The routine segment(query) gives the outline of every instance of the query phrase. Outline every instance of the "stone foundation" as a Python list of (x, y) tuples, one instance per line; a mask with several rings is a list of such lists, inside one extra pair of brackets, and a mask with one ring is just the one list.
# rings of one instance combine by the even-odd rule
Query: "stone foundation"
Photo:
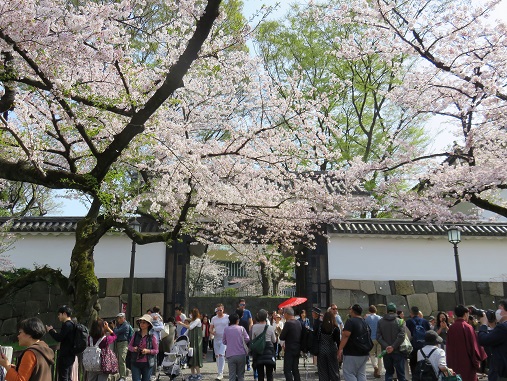
[[(376, 305), (379, 310), (379, 314), (385, 313), (385, 306), (389, 303), (393, 303), (408, 316), (411, 306), (418, 306), (425, 316), (435, 315), (440, 311), (450, 311), (454, 309), (458, 302), (456, 282), (452, 281), (413, 281), (401, 280), (393, 281), (342, 280), (332, 279), (330, 283), (331, 302), (336, 304), (341, 314), (346, 315), (348, 306), (356, 303), (362, 306), (363, 310), (367, 311), (369, 305)], [(474, 305), (479, 308), (488, 309), (496, 309), (496, 303), (505, 297), (507, 286), (506, 282), (463, 282), (464, 297), (466, 305)]]
[[(22, 281), (4, 290), (4, 294), (0, 299), (0, 343), (10, 343), (16, 341), (18, 323), (22, 320), (29, 317), (39, 317), (47, 325), (51, 325), (58, 328), (62, 324), (58, 321), (56, 311), (61, 306), (66, 304), (72, 306), (71, 297), (67, 294), (68, 280), (57, 271), (51, 270), (45, 270), (43, 274), (35, 272), (31, 279)], [(129, 279), (117, 278), (99, 279), (99, 301), (100, 307), (99, 316), (111, 320), (121, 311), (122, 302), (126, 303), (128, 298)], [(133, 310), (133, 316), (141, 316), (147, 309), (157, 305), (162, 308), (164, 300), (163, 292), (164, 286), (164, 279), (160, 278), (134, 279)]]

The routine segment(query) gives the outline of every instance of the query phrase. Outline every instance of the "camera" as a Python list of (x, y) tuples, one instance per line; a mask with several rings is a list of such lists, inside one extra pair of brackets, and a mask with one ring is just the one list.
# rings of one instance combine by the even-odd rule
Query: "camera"
[(489, 322), (494, 322), (496, 319), (495, 315), (495, 311), (491, 310), (492, 309), (485, 310), (479, 309), (474, 306), (467, 307), (471, 316), (472, 315), (480, 318), (481, 317), (486, 316)]
[(483, 317), (485, 313), (485, 311), (481, 309), (479, 309), (474, 306), (468, 306), (469, 314), (478, 317)]

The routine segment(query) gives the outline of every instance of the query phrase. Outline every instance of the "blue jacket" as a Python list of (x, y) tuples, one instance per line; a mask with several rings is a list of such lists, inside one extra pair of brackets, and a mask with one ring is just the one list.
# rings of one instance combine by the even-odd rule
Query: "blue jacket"
[(490, 348), (492, 356), (491, 357), (491, 367), (496, 370), (499, 377), (507, 377), (507, 322), (503, 322), (496, 325), (496, 326), (493, 330), (489, 331), (486, 325), (481, 325), (478, 334), (478, 343), (483, 346)]
[(129, 337), (130, 325), (126, 320), (123, 324), (119, 325), (116, 326), (113, 330), (114, 333), (117, 337), (116, 342), (119, 342), (128, 341)]

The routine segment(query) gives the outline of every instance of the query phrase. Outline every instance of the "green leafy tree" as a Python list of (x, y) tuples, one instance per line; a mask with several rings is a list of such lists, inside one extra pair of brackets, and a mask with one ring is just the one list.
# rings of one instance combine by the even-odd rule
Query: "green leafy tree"
[[(334, 153), (334, 157), (321, 158), (316, 147), (313, 163), (316, 169), (325, 171), (348, 167), (355, 161), (359, 160), (365, 163), (379, 161), (396, 152), (406, 150), (402, 142), (411, 147), (416, 146), (421, 153), (426, 147), (428, 139), (422, 126), (423, 118), (407, 109), (395, 105), (389, 101), (390, 94), (403, 80), (403, 65), (411, 64), (402, 53), (385, 60), (375, 51), (373, 42), (369, 36), (367, 27), (357, 25), (339, 25), (326, 19), (324, 9), (340, 6), (341, 1), (332, 0), (324, 4), (295, 7), (280, 21), (265, 21), (260, 27), (257, 36), (257, 50), (271, 76), (279, 85), (279, 91), (286, 99), (290, 99), (295, 110), (304, 114), (307, 104), (312, 104), (317, 111), (308, 122), (314, 124), (314, 133), (326, 149)], [(374, 172), (362, 185), (374, 194), (378, 176), (387, 177), (401, 175), (394, 172)], [(346, 47), (350, 40), (364, 47), (361, 55), (347, 54)], [(308, 138), (302, 134), (287, 120), (287, 127), (293, 129), (295, 140), (302, 141)], [(371, 210), (371, 216), (386, 215), (377, 210)], [(310, 151), (306, 157), (311, 157)]]

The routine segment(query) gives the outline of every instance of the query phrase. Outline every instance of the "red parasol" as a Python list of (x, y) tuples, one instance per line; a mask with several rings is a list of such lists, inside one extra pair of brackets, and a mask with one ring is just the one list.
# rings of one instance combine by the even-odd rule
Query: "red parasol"
[(307, 301), (307, 298), (301, 297), (293, 297), (281, 303), (278, 307), (278, 308), (291, 307), (296, 306), (302, 304)]

